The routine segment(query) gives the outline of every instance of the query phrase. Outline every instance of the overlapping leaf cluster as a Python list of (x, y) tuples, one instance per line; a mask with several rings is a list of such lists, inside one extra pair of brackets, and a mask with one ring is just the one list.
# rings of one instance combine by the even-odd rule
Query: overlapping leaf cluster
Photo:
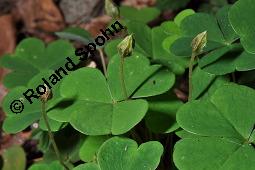
[[(183, 10), (171, 21), (166, 21), (155, 27), (151, 28), (146, 24), (159, 15), (160, 11), (155, 8), (146, 8), (139, 10), (128, 7), (120, 7), (121, 21), (126, 25), (128, 34), (133, 34), (136, 44), (132, 55), (124, 59), (124, 77), (128, 98), (125, 98), (121, 85), (120, 72), (121, 59), (117, 50), (117, 46), (122, 39), (114, 39), (103, 48), (109, 60), (106, 74), (95, 68), (82, 67), (72, 72), (53, 88), (53, 98), (47, 102), (47, 113), (52, 130), (55, 131), (55, 137), (65, 161), (70, 168), (92, 170), (117, 170), (121, 169), (130, 170), (136, 169), (142, 170), (157, 169), (164, 150), (162, 144), (156, 141), (148, 141), (154, 138), (149, 137), (144, 141), (139, 141), (136, 137), (136, 126), (146, 125), (142, 129), (155, 134), (177, 134), (181, 139), (175, 144), (172, 158), (176, 167), (181, 170), (199, 169), (222, 169), (253, 170), (255, 166), (254, 158), (255, 154), (255, 93), (251, 82), (255, 82), (254, 74), (255, 64), (255, 47), (253, 40), (255, 33), (254, 21), (255, 13), (255, 7), (252, 0), (239, 0), (233, 5), (226, 6), (218, 11), (216, 15), (197, 13), (190, 9)], [(36, 86), (41, 78), (51, 74), (53, 70), (62, 65), (66, 56), (71, 56), (75, 60), (79, 59), (74, 56), (74, 47), (67, 41), (59, 40), (50, 44), (46, 47), (40, 40), (32, 38), (22, 41), (17, 48), (15, 54), (6, 56), (1, 61), (1, 65), (13, 71), (5, 77), (5, 84), (10, 90), (3, 103), (4, 111), (8, 114), (3, 126), (6, 132), (15, 133), (23, 130), (34, 122), (39, 121), (39, 131), (35, 132), (34, 137), (40, 140), (40, 148), (44, 153), (44, 162), (32, 166), (30, 170), (51, 169), (65, 169), (56, 160), (47, 135), (47, 129), (41, 117), (41, 103), (38, 99), (32, 105), (25, 103), (25, 110), (20, 114), (14, 114), (8, 109), (11, 101), (18, 98), (22, 98), (22, 94), (27, 88)], [(189, 65), (189, 58), (191, 54), (191, 42), (195, 35), (207, 30), (207, 45), (204, 49), (202, 54), (198, 56), (192, 78), (192, 98), (186, 103), (177, 98), (174, 92), (174, 88), (179, 86), (179, 80), (185, 76), (185, 72)], [(70, 28), (56, 35), (61, 37), (85, 43), (92, 39), (86, 31), (75, 28)], [(76, 167), (71, 164), (80, 160), (86, 162)], [(137, 141), (128, 139), (132, 135)], [(138, 147), (137, 142), (142, 145)]]

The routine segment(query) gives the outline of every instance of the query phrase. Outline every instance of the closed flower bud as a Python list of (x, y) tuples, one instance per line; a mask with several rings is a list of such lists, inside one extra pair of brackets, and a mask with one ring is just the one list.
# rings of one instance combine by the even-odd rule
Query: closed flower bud
[(130, 35), (125, 37), (124, 40), (123, 40), (119, 43), (118, 48), (117, 46), (120, 55), (126, 57), (126, 56), (130, 56), (132, 54), (134, 46), (135, 46), (135, 42), (132, 34)]
[(192, 41), (191, 48), (192, 46), (192, 52), (198, 54), (199, 54), (204, 50), (202, 49), (206, 46), (207, 40), (207, 31), (205, 31), (201, 33), (196, 36)]
[(114, 19), (118, 19), (120, 16), (119, 8), (114, 4), (115, 3), (111, 1), (113, 0), (105, 0), (105, 8), (106, 14), (110, 16)]
[(43, 102), (47, 102), (52, 96), (51, 90), (50, 90), (46, 84), (43, 85), (46, 87), (46, 91), (42, 96), (41, 94), (40, 98)]

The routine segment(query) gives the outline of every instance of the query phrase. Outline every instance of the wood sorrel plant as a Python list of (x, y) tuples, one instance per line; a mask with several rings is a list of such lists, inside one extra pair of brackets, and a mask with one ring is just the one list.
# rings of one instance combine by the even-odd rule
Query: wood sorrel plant
[[(115, 12), (119, 9), (108, 1), (108, 15), (120, 18), (127, 28), (127, 34), (118, 39), (113, 40), (99, 50), (104, 51), (109, 61), (105, 69), (105, 75), (97, 68), (82, 67), (74, 71), (51, 90), (53, 96), (49, 101), (47, 96), (42, 96), (42, 101), (37, 101), (32, 105), (28, 105), (21, 114), (13, 114), (9, 108), (10, 101), (20, 97), (24, 90), (37, 84), (42, 77), (47, 77), (68, 55), (78, 62), (78, 57), (74, 55), (74, 49), (71, 43), (65, 40), (58, 40), (45, 46), (42, 41), (34, 38), (25, 39), (18, 45), (14, 54), (8, 55), (1, 59), (1, 65), (13, 71), (5, 77), (4, 83), (10, 89), (3, 102), (3, 108), (7, 115), (3, 127), (6, 133), (18, 133), (35, 122), (39, 122), (39, 129), (33, 129), (33, 138), (39, 140), (38, 148), (44, 153), (43, 160), (32, 165), (29, 170), (48, 169), (61, 170), (66, 169), (83, 170), (142, 170), (161, 169), (200, 170), (204, 169), (213, 170), (254, 170), (255, 142), (255, 93), (254, 89), (255, 49), (253, 42), (255, 31), (254, 25), (255, 7), (251, 0), (238, 0), (235, 4), (225, 6), (214, 15), (203, 13), (196, 13), (190, 9), (183, 10), (171, 21), (165, 21), (161, 25), (151, 28), (146, 25), (161, 13), (157, 8), (144, 8), (140, 10), (129, 7), (120, 7), (120, 13)], [(77, 28), (65, 30), (58, 35), (85, 43), (92, 38), (85, 30)], [(188, 99), (183, 88), (186, 80), (189, 80)], [(24, 158), (24, 153), (15, 147), (11, 152), (17, 151)], [(51, 66), (41, 61), (51, 60)], [(3, 156), (4, 160), (8, 157), (9, 152)]]

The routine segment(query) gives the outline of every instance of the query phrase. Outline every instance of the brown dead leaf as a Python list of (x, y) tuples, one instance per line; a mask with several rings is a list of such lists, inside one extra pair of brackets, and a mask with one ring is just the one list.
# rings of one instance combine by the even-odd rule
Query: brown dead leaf
[(2, 15), (4, 16), (0, 16), (0, 26), (1, 24), (0, 31), (0, 35), (1, 39), (0, 44), (0, 56), (7, 53), (12, 53), (15, 47), (16, 43), (16, 30), (14, 25), (12, 16), (10, 15)]
[(0, 102), (1, 104), (4, 97), (7, 93), (7, 89), (5, 88), (3, 84), (0, 83)]
[[(0, 31), (0, 35), (1, 39), (0, 44), (0, 56), (1, 56), (7, 53), (11, 53), (14, 51), (16, 44), (16, 31), (14, 23), (14, 21), (11, 15), (4, 15), (0, 17), (0, 26), (1, 24)], [(2, 68), (0, 68), (0, 103), (2, 103), (2, 100), (7, 93), (7, 89), (5, 88), (1, 82), (2, 82), (3, 78), (7, 73), (8, 72), (6, 69)], [(4, 116), (2, 110), (0, 113), (0, 121), (2, 120)]]
[(15, 11), (19, 15), (21, 20), (23, 21), (25, 26), (27, 30), (37, 30), (35, 29), (41, 30), (47, 32), (54, 32), (63, 29), (64, 25), (64, 20), (59, 10), (56, 6), (52, 0), (19, 0), (16, 5)]
[(188, 100), (188, 95), (184, 92), (179, 89), (175, 88), (174, 91), (175, 95), (176, 93), (177, 98), (183, 101), (183, 102), (187, 102)]
[(141, 8), (150, 6), (154, 6), (156, 2), (156, 0), (125, 0), (121, 3), (124, 5), (131, 6), (137, 8)]
[(100, 34), (101, 34), (100, 29), (105, 29), (110, 21), (111, 21), (111, 17), (110, 17), (106, 15), (102, 15), (104, 16), (100, 16), (91, 20), (90, 22), (85, 24), (81, 24), (80, 27), (86, 29), (88, 31), (95, 37)]
[(31, 137), (31, 131), (27, 132), (20, 132), (16, 134), (12, 135), (8, 134), (4, 134), (2, 135), (2, 139), (0, 141), (0, 155), (2, 154), (3, 150), (8, 148), (14, 145), (21, 145), (27, 140)]

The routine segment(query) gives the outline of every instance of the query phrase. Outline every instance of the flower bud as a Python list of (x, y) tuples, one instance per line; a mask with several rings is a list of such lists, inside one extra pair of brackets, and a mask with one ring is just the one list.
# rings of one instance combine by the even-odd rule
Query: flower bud
[(130, 56), (132, 54), (134, 46), (135, 46), (135, 42), (132, 34), (127, 36), (124, 38), (125, 39), (121, 41), (117, 47), (120, 55), (126, 57), (126, 56)]
[(47, 102), (52, 96), (52, 92), (51, 91), (45, 83), (44, 86), (46, 87), (46, 91), (42, 96), (41, 94), (40, 98), (43, 102)]
[(114, 3), (114, 2), (111, 1), (113, 0), (105, 0), (105, 8), (106, 14), (110, 16), (114, 19), (116, 19), (120, 18), (120, 14), (119, 9)]
[(199, 34), (193, 39), (191, 45), (193, 54), (194, 53), (199, 54), (204, 50), (202, 49), (206, 46), (207, 40), (207, 31), (205, 31)]

